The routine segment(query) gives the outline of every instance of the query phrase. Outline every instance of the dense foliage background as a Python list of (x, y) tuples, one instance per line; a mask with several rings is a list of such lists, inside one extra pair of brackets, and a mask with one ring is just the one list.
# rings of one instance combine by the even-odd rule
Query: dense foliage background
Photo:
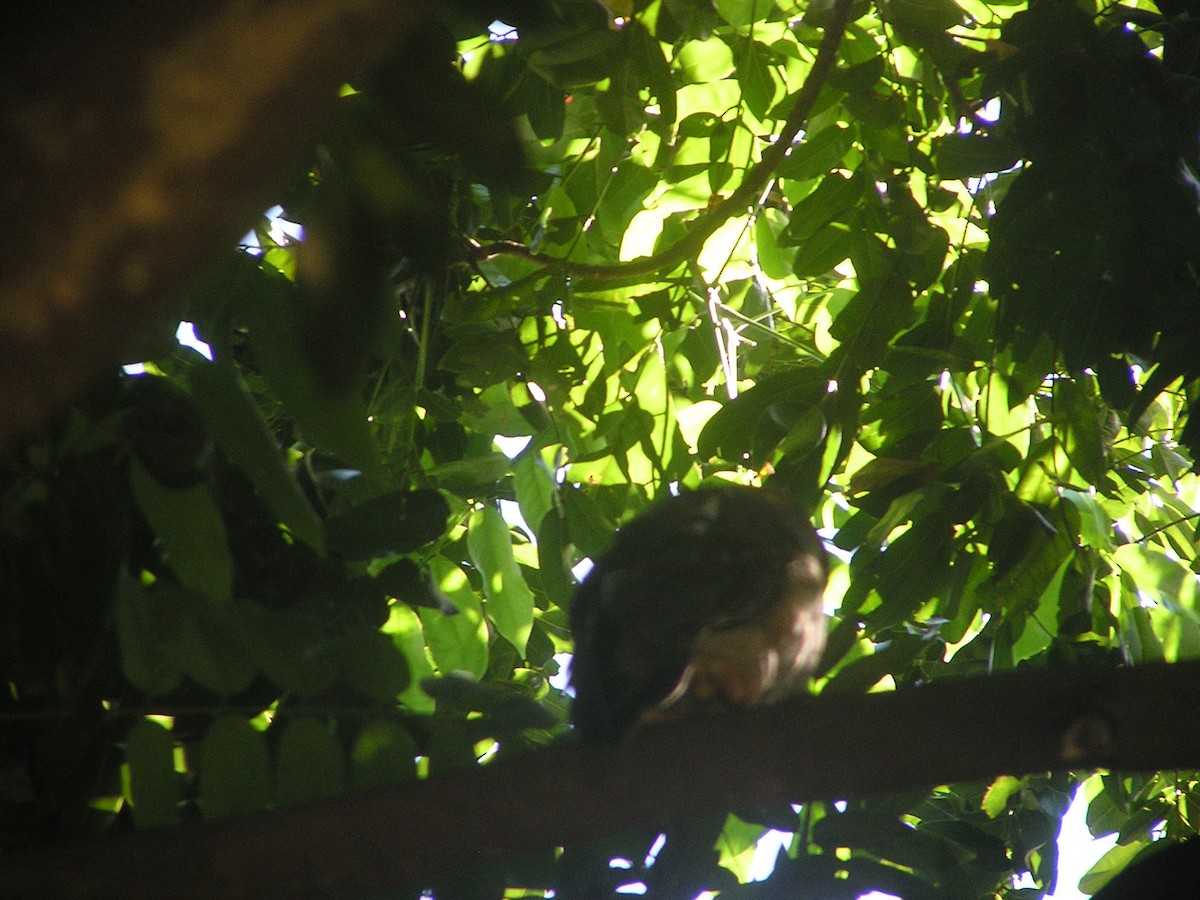
[[(221, 819), (469, 767), (550, 743), (564, 734), (570, 701), (558, 678), (572, 646), (565, 622), (578, 563), (603, 551), (617, 527), (663, 493), (710, 479), (783, 484), (808, 504), (835, 557), (830, 644), (815, 689), (854, 693), (1008, 670), (1171, 661), (1200, 655), (1196, 538), (1200, 491), (1193, 473), (1200, 322), (1197, 108), (1200, 37), (1190, 4), (890, 0), (886, 2), (479, 0), (430, 16), (385, 65), (347, 85), (307, 169), (243, 246), (230, 249), (188, 293), (183, 313), (207, 349), (176, 344), (174, 319), (130, 358), (145, 369), (113, 372), (45, 430), (13, 447), (0, 464), (0, 661), (8, 690), (0, 701), (0, 842), (10, 852), (101, 832)], [(1077, 785), (1086, 786), (1092, 832), (1121, 838), (1087, 884), (1093, 888), (1156, 840), (1196, 833), (1194, 774), (1016, 775), (843, 804), (814, 802), (768, 824), (796, 832), (766, 885), (734, 887), (766, 825), (730, 817), (717, 858), (697, 857), (695, 880), (731, 896), (854, 897), (874, 887), (904, 897), (1041, 897), (1055, 886), (1057, 825)], [(556, 880), (550, 854), (518, 866), (399, 889), (396, 896), (541, 896)]]

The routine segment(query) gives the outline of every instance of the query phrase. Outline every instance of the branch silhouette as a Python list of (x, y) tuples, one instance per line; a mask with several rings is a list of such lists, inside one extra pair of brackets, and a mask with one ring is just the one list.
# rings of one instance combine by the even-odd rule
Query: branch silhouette
[[(1200, 661), (1129, 669), (1044, 670), (940, 683), (883, 694), (805, 696), (775, 706), (639, 729), (622, 745), (603, 749), (566, 744), (392, 789), (203, 826), (184, 826), (5, 859), (0, 865), (0, 897), (349, 897), (402, 885), (420, 885), (470, 866), (494, 865), (561, 845), (637, 827), (653, 827), (754, 802), (848, 798), (916, 787), (1056, 770), (1105, 768), (1139, 771), (1200, 767)], [(554, 798), (531, 811), (530, 798)]]
[(5, 220), (14, 223), (0, 249), (0, 446), (36, 424), (104, 367), (118, 362), (180, 299), (178, 291), (251, 227), (281, 188), (304, 169), (313, 140), (336, 103), (339, 86), (392, 49), (426, 12), (427, 3), (378, 0), (204, 0), (186, 6), (142, 4), (87, 5), (34, 19), (24, 47), (14, 38), (0, 64), (6, 111), (0, 130), (8, 164), (0, 178)]

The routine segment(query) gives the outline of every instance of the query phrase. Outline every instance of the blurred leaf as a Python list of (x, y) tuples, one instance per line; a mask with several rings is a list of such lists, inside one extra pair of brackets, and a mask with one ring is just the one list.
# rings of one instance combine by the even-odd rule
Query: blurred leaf
[(503, 332), (470, 335), (457, 342), (446, 351), (438, 362), (440, 368), (458, 375), (464, 382), (481, 388), (502, 382), (514, 377), (528, 365), (528, 358), (511, 334)]
[(876, 628), (898, 621), (910, 614), (918, 605), (943, 590), (949, 574), (949, 566), (954, 547), (952, 527), (939, 516), (931, 515), (914, 522), (910, 528), (893, 541), (871, 567), (884, 604), (869, 617)]
[(848, 178), (838, 172), (825, 176), (818, 188), (794, 206), (787, 228), (780, 238), (781, 245), (803, 244), (809, 240), (820, 230), (848, 210), (861, 198), (863, 189), (861, 177)]
[(1126, 868), (1149, 844), (1144, 841), (1135, 841), (1124, 845), (1119, 844), (1113, 847), (1098, 859), (1078, 883), (1078, 889), (1089, 894), (1093, 894), (1100, 890), (1107, 882)]
[(427, 470), (426, 474), (432, 478), (444, 489), (465, 492), (495, 483), (509, 474), (513, 465), (509, 458), (502, 453), (498, 452), (444, 463)]
[(330, 547), (350, 559), (358, 560), (395, 553), (409, 553), (442, 536), (450, 512), (446, 501), (437, 491), (427, 490), (390, 492), (358, 504), (346, 512), (331, 517), (326, 523), (326, 532)]
[(289, 806), (339, 795), (344, 790), (346, 765), (343, 751), (336, 737), (327, 726), (314, 719), (300, 718), (287, 724), (280, 739), (276, 753), (276, 801), (279, 806)]
[(185, 674), (202, 687), (224, 696), (237, 693), (249, 685), (257, 671), (257, 665), (234, 610), (228, 606), (218, 606), (209, 599), (172, 584), (160, 582), (147, 591), (147, 597), (158, 618), (159, 635), (166, 652), (179, 664)]
[(336, 643), (336, 651), (340, 660), (343, 681), (367, 697), (380, 702), (392, 701), (403, 692), (410, 682), (410, 674), (404, 655), (385, 634), (373, 632), (343, 635)]
[(123, 380), (126, 402), (129, 406), (123, 425), (123, 432), (137, 461), (155, 481), (169, 488), (184, 489), (203, 481), (211, 449), (209, 430), (189, 395), (170, 378), (146, 375)]
[(174, 767), (175, 748), (173, 736), (158, 723), (144, 719), (134, 726), (126, 741), (126, 759), (129, 769), (129, 799), (132, 805), (135, 823), (140, 828), (177, 824), (180, 818), (181, 780)]
[(933, 142), (933, 153), (939, 175), (945, 179), (963, 179), (978, 177), (1012, 168), (1019, 160), (1019, 149), (1005, 139), (993, 135), (961, 134), (950, 134), (937, 137)]
[(371, 437), (366, 407), (353, 386), (335, 393), (323, 386), (309, 363), (299, 325), (299, 309), (293, 286), (280, 275), (262, 273), (244, 293), (238, 312), (247, 322), (250, 339), (264, 376), (310, 442), (338, 456), (348, 464), (364, 471), (373, 470), (377, 463), (377, 451)]
[(421, 753), (412, 735), (399, 724), (389, 721), (374, 721), (366, 724), (358, 734), (351, 753), (350, 781), (354, 790), (361, 791), (375, 789), (416, 777), (415, 759)]
[(468, 528), (468, 545), (472, 562), (483, 578), (484, 593), (487, 599), (486, 612), (500, 634), (523, 654), (532, 627), (534, 599), (513, 557), (509, 528), (498, 511), (489, 506), (472, 512)]
[(837, 265), (850, 256), (853, 244), (850, 227), (835, 221), (821, 228), (802, 242), (793, 262), (793, 272), (800, 277), (813, 277), (826, 274)]
[(536, 453), (527, 453), (520, 455), (514, 462), (515, 485), (517, 498), (524, 519), (535, 534), (540, 530), (545, 516), (553, 509), (556, 492), (556, 487), (552, 474)]
[(121, 653), (122, 672), (134, 687), (152, 697), (164, 695), (174, 690), (182, 679), (182, 671), (165, 645), (160, 632), (159, 619), (142, 583), (123, 572), (119, 579), (115, 598), (117, 630)]
[(890, 0), (883, 6), (888, 19), (896, 25), (926, 31), (943, 31), (958, 25), (962, 25), (967, 18), (965, 11), (952, 0)]
[(429, 565), (437, 587), (453, 602), (458, 611), (453, 615), (446, 615), (434, 610), (421, 610), (420, 615), (429, 649), (438, 668), (443, 672), (464, 671), (481, 678), (487, 669), (488, 657), (488, 633), (482, 606), (461, 569), (444, 557), (436, 556)]
[(231, 600), (233, 572), (225, 528), (220, 514), (206, 486), (200, 485), (184, 489), (167, 488), (155, 481), (135, 460), (130, 467), (130, 479), (139, 506), (161, 541), (170, 565), (182, 584), (218, 602), (227, 603)]
[(434, 703), (421, 687), (423, 681), (434, 674), (426, 649), (421, 620), (416, 612), (406, 606), (392, 605), (385, 629), (397, 650), (403, 654), (410, 676), (409, 683), (398, 699), (407, 707), (419, 713), (433, 713)]
[(243, 717), (225, 714), (212, 724), (203, 740), (200, 751), (200, 777), (199, 800), (204, 819), (214, 821), (242, 814), (264, 810), (270, 805), (271, 768), (265, 739)]
[(438, 610), (446, 615), (453, 615), (458, 611), (453, 603), (437, 586), (427, 572), (423, 572), (412, 559), (402, 558), (384, 567), (376, 573), (373, 581), (387, 596), (396, 598), (412, 607)]
[(456, 672), (423, 681), (423, 688), (439, 703), (439, 709), (483, 713), (484, 720), (472, 720), (471, 725), (477, 739), (486, 736), (504, 736), (503, 732), (519, 731), (528, 728), (550, 728), (559, 722), (554, 715), (530, 697), (506, 690), (496, 685), (483, 683), (464, 672)]
[(876, 645), (875, 652), (850, 662), (837, 672), (826, 689), (838, 693), (855, 693), (866, 692), (886, 676), (905, 673), (924, 646), (924, 642), (919, 638), (909, 635), (897, 635), (890, 640)]
[(852, 146), (852, 139), (848, 128), (839, 124), (835, 124), (812, 135), (806, 135), (804, 141), (787, 156), (776, 171), (779, 176), (800, 180), (806, 180), (823, 176), (827, 172), (838, 167)]
[(245, 623), (255, 655), (264, 675), (285, 691), (293, 691), (302, 696), (313, 696), (331, 687), (338, 677), (338, 663), (332, 642), (312, 617), (299, 610), (269, 610), (252, 602), (241, 602), (235, 607), (237, 614)]
[(1097, 398), (1087, 396), (1078, 383), (1071, 380), (1063, 380), (1055, 385), (1056, 417), (1067, 427), (1064, 445), (1069, 458), (1080, 474), (1090, 485), (1100, 483), (1104, 478), (1106, 470), (1105, 459), (1107, 451), (1104, 427), (1108, 411)]
[(1001, 776), (989, 785), (984, 795), (982, 808), (989, 818), (996, 819), (1003, 813), (1007, 806), (1010, 798), (1024, 786), (1024, 780), (1009, 776)]
[(851, 845), (866, 851), (877, 857), (912, 869), (929, 871), (938, 869), (941, 858), (950, 851), (945, 842), (924, 833), (893, 816), (861, 812), (849, 812), (823, 819), (813, 827), (813, 840), (822, 847), (829, 849)]
[(769, 65), (772, 55), (764, 45), (757, 41), (747, 41), (742, 51), (738, 75), (747, 107), (756, 117), (764, 118), (771, 106), (776, 90)]
[(282, 522), (299, 537), (319, 552), (324, 551), (324, 538), (319, 520), (288, 469), (259, 409), (255, 406), (242, 380), (233, 366), (227, 363), (197, 363), (187, 372), (192, 395), (216, 441), (231, 462), (245, 474)]

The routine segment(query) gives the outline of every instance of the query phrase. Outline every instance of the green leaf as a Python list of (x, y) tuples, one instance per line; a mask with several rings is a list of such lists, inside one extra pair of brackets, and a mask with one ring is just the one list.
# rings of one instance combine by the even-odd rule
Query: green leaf
[(255, 405), (237, 371), (231, 364), (222, 362), (210, 363), (198, 362), (189, 369), (188, 378), (193, 398), (215, 440), (230, 461), (245, 474), (275, 514), (298, 537), (320, 553), (324, 553), (324, 537), (319, 520), (287, 466), (259, 408)]
[(784, 227), (783, 216), (778, 210), (763, 207), (754, 221), (755, 246), (760, 266), (765, 274), (772, 278), (783, 278), (792, 273), (796, 253), (794, 249), (780, 247), (777, 237)]
[(368, 413), (356, 383), (343, 390), (334, 391), (324, 385), (312, 368), (306, 353), (300, 320), (302, 313), (293, 284), (282, 276), (259, 271), (254, 281), (243, 292), (238, 311), (246, 322), (250, 341), (264, 376), (309, 442), (336, 455), (346, 463), (364, 471), (377, 469), (378, 456), (368, 422)]
[(1024, 626), (1019, 636), (1013, 643), (1012, 654), (1014, 662), (1019, 663), (1036, 655), (1051, 645), (1054, 634), (1053, 628), (1057, 625), (1060, 603), (1060, 596), (1064, 577), (1072, 562), (1072, 557), (1066, 556), (1050, 579), (1030, 614), (1025, 618)]
[(541, 529), (545, 515), (553, 509), (556, 487), (552, 474), (537, 453), (525, 452), (516, 459), (513, 466), (516, 494), (523, 518), (535, 534)]
[(453, 603), (459, 612), (453, 615), (446, 615), (438, 611), (426, 609), (419, 612), (430, 652), (439, 669), (444, 672), (465, 671), (481, 679), (486, 671), (488, 662), (488, 632), (482, 605), (462, 570), (444, 556), (436, 556), (430, 563), (431, 572), (437, 586)]
[(570, 571), (573, 560), (568, 557), (565, 521), (557, 510), (553, 510), (543, 518), (541, 527), (537, 535), (537, 548), (541, 589), (557, 605), (563, 609), (569, 608), (570, 600), (574, 590), (574, 584)]
[(1102, 483), (1107, 471), (1106, 459), (1107, 450), (1104, 426), (1107, 420), (1108, 410), (1098, 398), (1088, 395), (1079, 383), (1068, 379), (1061, 379), (1055, 383), (1055, 419), (1066, 426), (1064, 447), (1071, 462), (1082, 477), (1090, 484)]
[(657, 131), (669, 133), (677, 118), (676, 86), (662, 44), (651, 35), (638, 19), (631, 19), (625, 27), (630, 43), (630, 56), (638, 60), (638, 70), (641, 74), (640, 80), (651, 98), (659, 106), (659, 115), (651, 124)]
[(826, 689), (836, 693), (864, 693), (886, 676), (900, 674), (909, 669), (913, 661), (925, 646), (924, 641), (913, 635), (900, 634), (888, 641), (875, 645), (875, 652), (852, 661), (839, 670)]
[(813, 840), (828, 850), (838, 847), (852, 846), (876, 856), (910, 868), (927, 870), (936, 868), (940, 858), (948, 851), (945, 841), (901, 822), (896, 816), (885, 813), (851, 810), (843, 814), (826, 817), (813, 827)]
[(940, 32), (962, 24), (968, 19), (965, 11), (952, 0), (889, 0), (883, 5), (888, 21), (896, 25), (915, 29), (926, 32)]
[(506, 332), (468, 335), (447, 349), (438, 362), (439, 367), (458, 376), (461, 381), (479, 389), (500, 383), (512, 378), (529, 364), (528, 358), (513, 334)]
[(269, 808), (271, 798), (269, 788), (271, 777), (269, 755), (263, 735), (254, 729), (248, 721), (240, 716), (226, 715), (217, 719), (209, 729), (201, 745), (199, 801), (203, 817), (210, 822)]
[(435, 490), (395, 491), (358, 504), (346, 512), (331, 517), (326, 523), (326, 533), (330, 547), (348, 559), (359, 560), (386, 555), (412, 552), (441, 536), (445, 530), (449, 509), (445, 499)]
[(776, 171), (779, 176), (796, 180), (806, 180), (823, 176), (831, 170), (839, 167), (853, 146), (853, 137), (849, 128), (836, 123), (814, 134), (806, 135), (802, 143), (792, 149)]
[(1079, 881), (1078, 889), (1090, 895), (1096, 893), (1115, 876), (1126, 869), (1131, 862), (1150, 845), (1148, 841), (1133, 841), (1127, 844), (1118, 844), (1103, 855)]
[[(789, 430), (805, 421), (806, 411), (815, 408), (827, 391), (828, 378), (817, 368), (795, 368), (767, 377), (760, 378), (757, 384), (725, 405), (709, 418), (699, 437), (698, 450), (703, 457), (719, 455), (727, 460), (744, 459), (748, 453), (752, 464), (771, 453), (788, 434)], [(798, 413), (792, 422), (781, 422), (772, 417), (772, 411), (787, 407)]]
[(994, 537), (988, 554), (995, 564), (994, 575), (976, 591), (980, 598), (1003, 604), (1008, 609), (1026, 608), (1040, 598), (1048, 584), (1053, 580), (1063, 561), (1073, 551), (1073, 541), (1065, 528), (1052, 529), (1042, 516), (1016, 512), (1011, 520), (1012, 535), (1003, 539), (1011, 545), (1004, 556), (991, 557), (993, 549), (1000, 553), (999, 541)]
[(184, 673), (201, 686), (219, 695), (227, 696), (240, 692), (249, 686), (257, 671), (256, 661), (240, 625), (240, 618), (231, 607), (213, 603), (210, 599), (173, 584), (158, 582), (148, 592), (148, 600), (157, 610), (161, 639), (166, 650), (180, 665)]
[(359, 733), (351, 752), (350, 786), (354, 791), (365, 791), (399, 783), (416, 777), (416, 757), (421, 753), (412, 734), (396, 722), (381, 720), (367, 723)]
[(312, 616), (301, 610), (269, 610), (256, 603), (240, 602), (235, 607), (238, 617), (242, 620), (256, 659), (264, 675), (285, 691), (294, 692), (302, 696), (313, 696), (327, 690), (336, 682), (339, 669), (334, 646)]
[(981, 808), (990, 819), (996, 819), (1006, 810), (1010, 798), (1019, 791), (1026, 783), (1026, 779), (1021, 779), (1006, 775), (998, 777), (988, 787), (984, 795)]
[(949, 576), (949, 566), (953, 551), (953, 530), (941, 515), (930, 515), (916, 521), (908, 530), (892, 541), (872, 568), (883, 603), (870, 617), (873, 626), (880, 628), (903, 620), (921, 604), (944, 589)]
[(698, 84), (717, 82), (731, 74), (734, 68), (733, 55), (729, 45), (719, 40), (695, 40), (687, 42), (676, 50), (675, 61), (683, 81)]
[(143, 719), (132, 728), (126, 742), (126, 759), (129, 771), (128, 798), (132, 806), (135, 824), (140, 828), (177, 824), (180, 818), (180, 802), (182, 798), (182, 781), (174, 766), (175, 751), (173, 735), (157, 722)]
[(435, 480), (439, 487), (447, 490), (466, 493), (485, 488), (506, 477), (512, 469), (513, 463), (503, 453), (495, 452), (440, 464), (427, 470), (426, 474)]
[(718, 12), (729, 24), (739, 28), (748, 26), (757, 20), (764, 18), (775, 5), (769, 0), (716, 0), (715, 4)]
[(796, 275), (802, 278), (824, 275), (851, 255), (853, 244), (851, 228), (841, 223), (835, 222), (821, 228), (802, 242), (793, 262), (793, 270)]
[(239, 617), (230, 606), (216, 604), (211, 599), (169, 582), (158, 582), (147, 590), (132, 579), (123, 579), (118, 594), (118, 634), (121, 640), (124, 672), (134, 685), (154, 697), (177, 688), (180, 675), (184, 674), (203, 687), (224, 697), (247, 688), (257, 670)]
[(391, 607), (388, 621), (383, 630), (392, 640), (398, 651), (403, 654), (410, 676), (410, 682), (397, 698), (407, 707), (418, 713), (426, 714), (434, 711), (435, 703), (422, 689), (421, 684), (425, 679), (434, 676), (434, 670), (428, 656), (421, 619), (415, 611), (406, 606), (396, 604)]
[(340, 743), (328, 726), (312, 718), (301, 718), (290, 722), (283, 731), (276, 754), (276, 800), (279, 806), (289, 806), (340, 795), (345, 789), (345, 758)]
[(495, 625), (498, 632), (523, 654), (532, 627), (534, 599), (513, 556), (509, 528), (498, 511), (490, 506), (472, 512), (468, 528), (468, 547), (472, 562), (482, 576), (488, 616)]
[(743, 90), (743, 97), (749, 110), (760, 119), (765, 118), (774, 98), (777, 89), (768, 63), (772, 56), (769, 50), (757, 41), (749, 41), (744, 45), (745, 49), (739, 62), (737, 73), (739, 82)]
[(343, 635), (336, 644), (336, 650), (341, 661), (342, 679), (349, 685), (373, 700), (383, 702), (395, 700), (410, 683), (410, 675), (404, 653), (394, 645), (388, 635), (376, 631)]
[(992, 135), (956, 134), (941, 135), (933, 139), (933, 155), (940, 176), (945, 180), (965, 179), (1003, 171), (1012, 168), (1018, 161), (1018, 148), (1006, 139)]
[(1099, 550), (1111, 552), (1115, 549), (1113, 538), (1113, 525), (1110, 517), (1095, 497), (1077, 490), (1063, 489), (1060, 496), (1076, 508), (1080, 517), (1080, 537), (1083, 544)]
[(825, 226), (843, 214), (861, 199), (863, 190), (862, 178), (857, 175), (850, 178), (836, 172), (826, 176), (814, 191), (794, 206), (786, 229), (780, 239), (781, 244), (803, 244)]
[(882, 280), (866, 282), (861, 290), (855, 294), (837, 316), (830, 329), (830, 335), (845, 343), (846, 361), (853, 371), (864, 371), (878, 364), (886, 352), (889, 344), (901, 330), (912, 323), (913, 297), (908, 285), (890, 277)]
[(115, 611), (123, 674), (135, 688), (152, 697), (161, 696), (175, 690), (182, 679), (182, 670), (166, 647), (160, 628), (160, 618), (140, 581), (122, 572), (118, 579), (115, 598)]
[(130, 466), (131, 485), (139, 506), (162, 543), (167, 561), (182, 584), (218, 602), (227, 603), (231, 600), (233, 572), (224, 523), (208, 489), (205, 484), (183, 489), (167, 488), (155, 481), (135, 459)]

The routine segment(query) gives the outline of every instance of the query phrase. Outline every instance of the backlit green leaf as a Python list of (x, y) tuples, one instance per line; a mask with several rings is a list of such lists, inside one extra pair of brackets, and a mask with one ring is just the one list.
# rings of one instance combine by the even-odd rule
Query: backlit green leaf
[(481, 574), (487, 603), (486, 612), (499, 633), (523, 654), (532, 626), (534, 599), (513, 556), (509, 529), (498, 511), (490, 506), (472, 512), (468, 529), (468, 545), (472, 561)]

